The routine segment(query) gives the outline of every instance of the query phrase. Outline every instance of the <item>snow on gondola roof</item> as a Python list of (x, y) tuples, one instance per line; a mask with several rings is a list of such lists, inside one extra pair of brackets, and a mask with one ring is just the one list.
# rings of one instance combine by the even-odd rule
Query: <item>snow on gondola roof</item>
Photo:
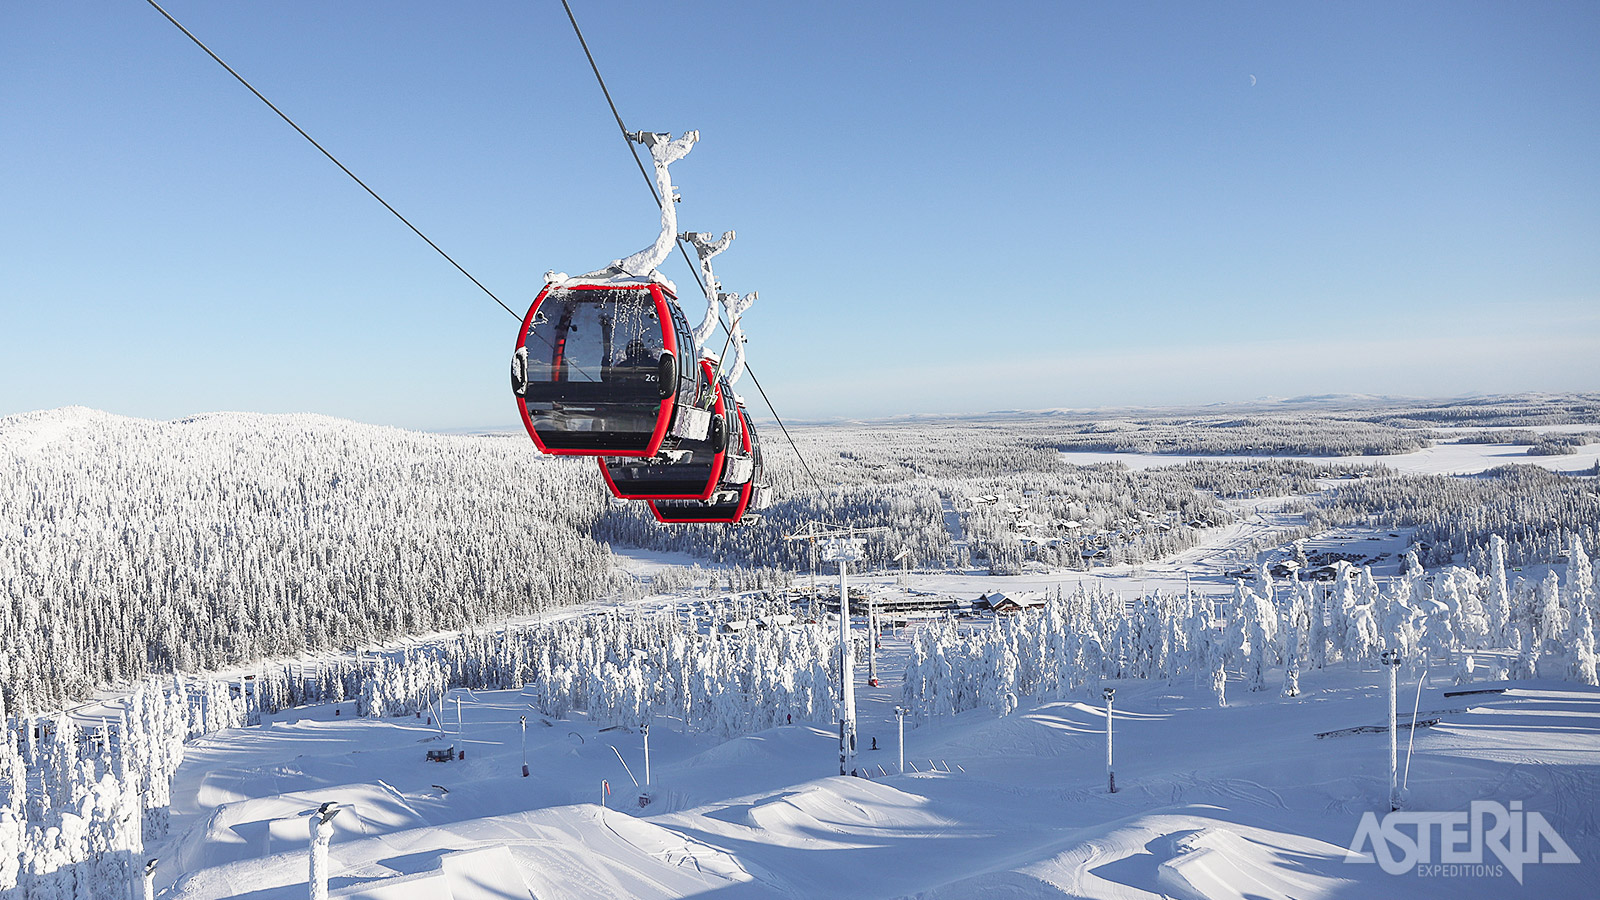
[(580, 285), (603, 285), (621, 288), (645, 286), (653, 283), (664, 286), (676, 296), (677, 288), (674, 282), (657, 271), (652, 271), (646, 275), (632, 275), (612, 266), (598, 271), (576, 276), (570, 276), (563, 272), (550, 271), (545, 273), (546, 285), (557, 288), (568, 288)]

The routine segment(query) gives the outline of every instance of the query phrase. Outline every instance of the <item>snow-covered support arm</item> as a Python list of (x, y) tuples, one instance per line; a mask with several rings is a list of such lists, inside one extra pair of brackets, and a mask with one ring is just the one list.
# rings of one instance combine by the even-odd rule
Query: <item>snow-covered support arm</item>
[(722, 302), (729, 315), (731, 339), (735, 349), (735, 358), (727, 376), (729, 386), (737, 383), (745, 369), (745, 338), (742, 332), (741, 316), (758, 298), (758, 292), (752, 292), (741, 297), (736, 293), (726, 293), (721, 295)]
[(678, 235), (679, 239), (691, 243), (696, 250), (703, 278), (704, 290), (708, 305), (704, 320), (694, 329), (694, 338), (698, 347), (707, 348), (714, 334), (718, 319), (717, 308), (720, 292), (720, 284), (713, 272), (711, 260), (728, 246), (735, 237), (735, 232), (731, 230), (724, 233), (720, 240), (714, 240), (710, 233), (688, 232)]
[(654, 164), (656, 185), (661, 204), (662, 225), (660, 235), (651, 246), (620, 261), (616, 264), (628, 275), (644, 276), (655, 270), (667, 257), (675, 245), (676, 231), (676, 203), (678, 199), (667, 166), (686, 156), (699, 136), (697, 131), (689, 131), (677, 139), (671, 139), (669, 134), (649, 132), (630, 133), (629, 137), (649, 147)]

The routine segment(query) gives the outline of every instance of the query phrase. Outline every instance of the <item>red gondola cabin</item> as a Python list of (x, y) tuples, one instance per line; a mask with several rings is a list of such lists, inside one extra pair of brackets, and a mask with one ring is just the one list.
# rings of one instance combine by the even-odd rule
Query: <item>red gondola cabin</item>
[(526, 429), (541, 452), (558, 455), (650, 457), (681, 439), (704, 439), (710, 427), (712, 390), (706, 385), (691, 331), (669, 287), (658, 280), (632, 279), (589, 283), (574, 281), (548, 284), (532, 304), (523, 323), (513, 364), (512, 381)]

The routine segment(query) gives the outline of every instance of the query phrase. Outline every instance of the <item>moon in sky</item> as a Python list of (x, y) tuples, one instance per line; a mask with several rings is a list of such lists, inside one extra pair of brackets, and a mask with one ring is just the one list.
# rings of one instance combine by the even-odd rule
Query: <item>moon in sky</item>
[(1254, 74), (1249, 75), (1250, 81), (1251, 86), (1255, 86), (1257, 82), (1257, 78)]

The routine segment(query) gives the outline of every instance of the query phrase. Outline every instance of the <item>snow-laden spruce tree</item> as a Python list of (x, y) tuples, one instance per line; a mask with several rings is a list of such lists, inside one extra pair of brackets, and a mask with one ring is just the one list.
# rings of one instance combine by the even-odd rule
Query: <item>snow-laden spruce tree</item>
[(1600, 617), (1600, 598), (1597, 594), (1595, 586), (1595, 570), (1580, 538), (1574, 534), (1569, 543), (1565, 591), (1569, 608), (1575, 614), (1579, 608), (1587, 609), (1591, 620)]
[(20, 856), (23, 850), (24, 832), (24, 824), (20, 816), (7, 809), (0, 808), (0, 897), (11, 897), (13, 888), (17, 886), (21, 870)]
[(1235, 647), (1245, 658), (1244, 666), (1245, 684), (1249, 691), (1265, 691), (1267, 670), (1274, 663), (1273, 654), (1277, 646), (1281, 628), (1277, 609), (1267, 597), (1246, 587), (1240, 581), (1235, 590), (1235, 616), (1241, 641)]
[(1568, 633), (1570, 613), (1563, 601), (1560, 579), (1552, 568), (1547, 572), (1536, 590), (1532, 613), (1531, 629), (1533, 642), (1539, 649), (1539, 656), (1566, 656), (1562, 642)]
[(1421, 619), (1424, 613), (1426, 583), (1420, 578), (1420, 566), (1414, 566), (1415, 552), (1408, 552), (1406, 559), (1411, 567), (1393, 583), (1391, 590), (1378, 593), (1376, 606), (1383, 649), (1397, 653), (1404, 664), (1420, 671), (1425, 664), (1420, 655)]
[(1489, 538), (1489, 554), (1488, 594), (1485, 603), (1488, 620), (1488, 639), (1490, 646), (1507, 646), (1511, 627), (1512, 603), (1507, 578), (1505, 541), (1496, 533)]
[(1508, 676), (1513, 679), (1526, 679), (1538, 677), (1539, 664), (1544, 652), (1543, 642), (1539, 636), (1537, 623), (1541, 613), (1543, 591), (1528, 583), (1525, 579), (1518, 578), (1513, 588), (1512, 609), (1507, 631), (1508, 637), (1515, 636), (1511, 647), (1517, 651)]
[(1596, 638), (1593, 620), (1587, 607), (1575, 607), (1573, 619), (1576, 624), (1572, 635), (1568, 679), (1586, 685), (1597, 685), (1596, 656)]
[(1301, 581), (1291, 593), (1283, 624), (1285, 635), (1283, 660), (1284, 658), (1285, 675), (1281, 695), (1285, 697), (1296, 697), (1300, 692), (1299, 682), (1303, 653), (1303, 637), (1310, 629), (1310, 589), (1307, 583)]
[(1234, 651), (1235, 639), (1242, 640), (1239, 636), (1243, 632), (1231, 625), (1223, 632), (1207, 626), (1204, 630), (1202, 643), (1206, 668), (1209, 678), (1209, 685), (1219, 707), (1226, 707), (1227, 664)]
[(1162, 675), (1169, 684), (1175, 683), (1186, 673), (1192, 651), (1189, 642), (1188, 625), (1191, 613), (1196, 601), (1192, 590), (1186, 587), (1184, 594), (1175, 599), (1165, 618), (1164, 628), (1165, 666)]
[(16, 886), (20, 870), (19, 856), (22, 850), (24, 835), (24, 803), (26, 791), (26, 767), (7, 720), (0, 719), (0, 783), (0, 896)]
[(1350, 660), (1355, 663), (1362, 664), (1377, 660), (1386, 644), (1382, 623), (1380, 606), (1387, 605), (1369, 568), (1365, 567), (1358, 570), (1350, 570), (1349, 604), (1346, 617), (1350, 630), (1346, 637), (1346, 646)]
[(1452, 630), (1459, 649), (1487, 646), (1491, 629), (1484, 601), (1485, 581), (1473, 570), (1452, 566), (1442, 572), (1436, 580), (1436, 595), (1449, 605), (1453, 625)]
[(1309, 623), (1307, 631), (1308, 650), (1307, 657), (1310, 666), (1315, 669), (1325, 668), (1329, 660), (1329, 631), (1326, 620), (1327, 614), (1326, 593), (1318, 588), (1311, 586), (1308, 590), (1309, 610)]
[(986, 686), (989, 704), (998, 716), (1006, 716), (1016, 709), (1018, 702), (1017, 692), (1018, 656), (1015, 647), (1019, 629), (1015, 620), (1008, 620), (987, 653), (989, 682)]

